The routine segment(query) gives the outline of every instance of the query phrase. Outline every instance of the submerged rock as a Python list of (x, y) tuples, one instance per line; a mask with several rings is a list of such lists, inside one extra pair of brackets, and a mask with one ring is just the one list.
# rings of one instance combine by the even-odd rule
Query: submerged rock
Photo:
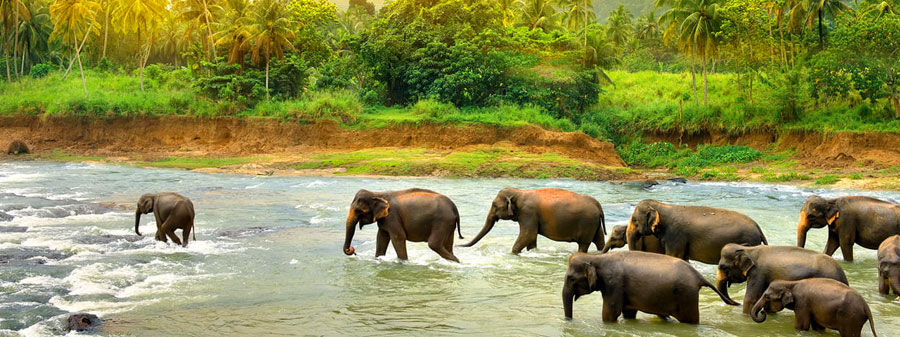
[(646, 180), (642, 182), (641, 183), (641, 187), (645, 189), (648, 189), (659, 184), (659, 182), (655, 180)]
[(72, 330), (80, 332), (90, 331), (94, 331), (98, 329), (102, 323), (102, 320), (97, 316), (93, 314), (83, 313), (77, 313), (69, 316), (67, 322), (67, 331), (72, 331)]
[(674, 177), (676, 178), (671, 178), (666, 180), (666, 181), (676, 183), (686, 184), (687, 183), (687, 179), (682, 177)]
[(13, 219), (13, 216), (1, 211), (0, 212), (0, 222), (4, 222), (9, 221)]
[(27, 231), (27, 227), (17, 226), (0, 226), (0, 233), (20, 233), (25, 232)]
[(104, 234), (102, 235), (89, 235), (76, 237), (74, 240), (75, 242), (83, 244), (106, 244), (117, 241), (122, 240), (129, 242), (134, 242), (139, 241), (143, 238), (133, 235), (116, 235)]
[(251, 227), (232, 230), (228, 230), (220, 232), (217, 236), (221, 237), (236, 238), (240, 238), (258, 235), (264, 233), (273, 232), (277, 229), (274, 227), (257, 226), (255, 227)]
[(68, 257), (71, 255), (45, 248), (17, 247), (19, 248), (10, 248), (0, 250), (0, 265), (38, 265), (46, 263), (46, 260), (60, 260)]

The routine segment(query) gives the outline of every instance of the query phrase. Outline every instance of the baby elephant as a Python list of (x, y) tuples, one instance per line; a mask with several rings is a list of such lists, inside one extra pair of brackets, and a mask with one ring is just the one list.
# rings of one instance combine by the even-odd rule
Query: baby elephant
[(883, 241), (878, 248), (878, 282), (879, 292), (884, 295), (888, 295), (893, 291), (894, 295), (900, 296), (900, 235), (894, 235)]
[(699, 323), (699, 289), (704, 286), (713, 289), (726, 304), (737, 305), (734, 301), (729, 300), (688, 263), (680, 259), (660, 254), (635, 251), (619, 251), (598, 255), (576, 253), (570, 257), (562, 294), (565, 318), (572, 319), (572, 303), (581, 296), (597, 291), (601, 292), (603, 297), (602, 318), (604, 322), (615, 322), (621, 314), (627, 319), (634, 319), (638, 311), (654, 314), (661, 317), (674, 316), (679, 322), (694, 324)]
[[(602, 253), (605, 253), (612, 249), (624, 247), (627, 245), (627, 237), (629, 237), (627, 225), (618, 225), (613, 227), (609, 238), (605, 244)], [(631, 245), (635, 248), (633, 250), (665, 254), (665, 251), (655, 236), (642, 236), (637, 239), (638, 241), (636, 245)]]
[(776, 281), (771, 283), (763, 295), (753, 307), (751, 314), (752, 319), (758, 323), (766, 321), (766, 311), (777, 312), (786, 308), (795, 311), (795, 329), (807, 331), (811, 328), (818, 331), (828, 328), (838, 330), (841, 336), (860, 336), (862, 329), (867, 319), (874, 335), (877, 336), (871, 312), (864, 298), (854, 290), (843, 283), (827, 278), (814, 278), (795, 281)]
[[(188, 239), (194, 226), (194, 218), (195, 214), (192, 202), (187, 198), (176, 193), (156, 193), (152, 194), (145, 194), (141, 196), (137, 204), (135, 227), (136, 234), (140, 236), (139, 227), (141, 215), (153, 212), (156, 220), (157, 230), (155, 238), (159, 241), (167, 242), (167, 236), (175, 243), (186, 247), (188, 243)], [(173, 232), (177, 229), (181, 229), (183, 234), (183, 244)], [(196, 240), (195, 233), (194, 240)]]

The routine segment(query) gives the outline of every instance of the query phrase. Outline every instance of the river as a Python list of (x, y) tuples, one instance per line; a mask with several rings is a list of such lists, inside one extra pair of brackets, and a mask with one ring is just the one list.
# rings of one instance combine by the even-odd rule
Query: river
[[(858, 194), (900, 200), (900, 193), (836, 190), (749, 183), (665, 183), (645, 190), (638, 184), (554, 180), (319, 177), (260, 177), (105, 165), (28, 161), (0, 163), (0, 284), (0, 335), (44, 336), (64, 333), (61, 321), (70, 312), (90, 312), (105, 318), (102, 334), (146, 336), (299, 335), (411, 335), (674, 336), (758, 336), (793, 335), (793, 313), (785, 310), (759, 325), (741, 314), (741, 308), (724, 305), (710, 288), (700, 290), (700, 325), (679, 324), (639, 312), (638, 319), (609, 324), (601, 322), (601, 294), (586, 295), (574, 304), (574, 321), (564, 320), (560, 293), (568, 257), (577, 245), (538, 238), (538, 249), (516, 256), (509, 254), (519, 227), (511, 221), (502, 221), (475, 247), (453, 249), (461, 264), (444, 261), (423, 243), (408, 243), (410, 261), (399, 263), (391, 247), (385, 258), (374, 259), (375, 225), (357, 231), (354, 243), (358, 255), (349, 257), (341, 252), (348, 205), (360, 187), (375, 191), (424, 187), (448, 195), (459, 207), (465, 242), (480, 230), (493, 196), (503, 187), (534, 188), (557, 187), (591, 195), (603, 203), (608, 227), (626, 223), (636, 202), (649, 198), (672, 203), (728, 208), (749, 215), (760, 224), (771, 245), (793, 245), (799, 210), (808, 195), (832, 196)], [(197, 239), (186, 248), (154, 241), (155, 226), (152, 215), (142, 217), (142, 239), (133, 233), (134, 205), (141, 193), (174, 190), (194, 200)], [(880, 336), (900, 335), (900, 303), (877, 293), (876, 252), (856, 246), (856, 262), (846, 263), (836, 254), (855, 289), (868, 299)], [(811, 230), (807, 247), (820, 251), (825, 244), (825, 231)], [(692, 263), (711, 283), (715, 281), (715, 265)], [(730, 287), (732, 298), (743, 299), (744, 284)]]

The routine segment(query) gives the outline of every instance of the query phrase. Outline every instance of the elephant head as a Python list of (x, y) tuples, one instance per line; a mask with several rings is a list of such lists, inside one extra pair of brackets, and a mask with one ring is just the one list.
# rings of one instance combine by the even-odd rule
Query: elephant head
[(143, 194), (137, 203), (137, 206), (135, 216), (136, 217), (135, 224), (135, 231), (137, 235), (142, 236), (142, 235), (139, 231), (139, 227), (140, 219), (142, 214), (148, 214), (154, 211), (154, 206), (157, 200), (157, 194)]
[(900, 260), (894, 259), (890, 260), (883, 260), (879, 261), (878, 269), (879, 279), (878, 286), (879, 284), (879, 292), (883, 294), (890, 294), (892, 290), (895, 295), (900, 295)]
[(360, 190), (355, 196), (350, 206), (346, 221), (346, 235), (343, 250), (346, 255), (353, 255), (356, 251), (350, 244), (355, 233), (356, 225), (358, 222), (360, 230), (364, 225), (368, 225), (388, 216), (389, 212), (390, 204), (386, 199), (379, 197), (374, 193), (366, 190)]
[(568, 267), (562, 291), (562, 297), (564, 309), (564, 314), (567, 319), (572, 319), (573, 302), (582, 296), (601, 289), (601, 280), (598, 272), (599, 266), (595, 265), (596, 261), (593, 262), (588, 259), (589, 255), (584, 253), (576, 253), (569, 258)]
[(627, 243), (626, 238), (626, 232), (628, 231), (628, 227), (622, 225), (618, 225), (613, 227), (612, 231), (609, 238), (605, 244), (602, 253), (605, 253), (614, 248), (624, 247)]
[(768, 288), (755, 304), (751, 311), (751, 317), (755, 322), (760, 323), (764, 322), (767, 316), (765, 311), (774, 312), (778, 312), (794, 303), (793, 295), (790, 287), (790, 283), (786, 281), (775, 281), (770, 284)]
[(720, 259), (718, 265), (717, 278), (717, 289), (727, 298), (731, 300), (728, 294), (728, 285), (735, 283), (741, 283), (746, 281), (748, 274), (751, 270), (756, 265), (746, 250), (747, 247), (735, 244), (727, 244), (722, 249)]
[(807, 232), (812, 228), (821, 228), (832, 225), (839, 216), (839, 211), (834, 200), (828, 200), (816, 195), (812, 195), (806, 200), (802, 208), (797, 231), (797, 245), (800, 247), (805, 247)]
[(658, 210), (660, 205), (656, 200), (644, 200), (637, 205), (629, 221), (629, 227), (632, 228), (632, 238), (635, 239), (639, 236), (648, 236), (658, 234), (664, 229), (660, 224), (660, 215)]
[(511, 188), (505, 188), (496, 195), (493, 201), (482, 229), (470, 242), (460, 245), (462, 247), (469, 247), (475, 244), (486, 235), (499, 220), (507, 220), (518, 221), (518, 216), (516, 203), (519, 194), (518, 190)]

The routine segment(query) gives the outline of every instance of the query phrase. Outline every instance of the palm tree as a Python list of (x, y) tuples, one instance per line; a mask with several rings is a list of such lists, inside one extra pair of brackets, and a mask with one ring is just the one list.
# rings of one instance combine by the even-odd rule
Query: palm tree
[(112, 12), (116, 11), (116, 7), (120, 2), (116, 0), (103, 0), (102, 5), (102, 9), (104, 16), (103, 31), (103, 39), (102, 50), (101, 54), (100, 59), (106, 58), (106, 53), (108, 41), (109, 31), (114, 28), (110, 20), (110, 16)]
[(166, 10), (166, 0), (121, 0), (115, 15), (125, 32), (136, 32), (138, 43), (138, 62), (139, 66), (140, 88), (144, 91), (143, 70), (149, 57), (152, 44), (152, 35), (163, 19), (162, 13)]
[(286, 3), (281, 0), (257, 0), (253, 5), (250, 27), (253, 34), (248, 41), (252, 41), (252, 53), (251, 60), (257, 64), (264, 59), (266, 66), (266, 97), (269, 101), (269, 61), (273, 54), (284, 63), (284, 50), (294, 50), (292, 40), (296, 38), (290, 16), (286, 8)]
[(529, 27), (531, 30), (541, 28), (545, 33), (559, 28), (557, 21), (559, 14), (551, 2), (551, 0), (521, 0), (519, 25)]
[(618, 63), (616, 49), (612, 43), (607, 39), (607, 34), (603, 26), (596, 24), (591, 24), (586, 28), (585, 32), (587, 44), (585, 50), (585, 67), (592, 67), (597, 70), (597, 75), (610, 83), (614, 85), (612, 81), (602, 69), (608, 68)]
[(209, 62), (216, 62), (215, 59), (217, 58), (212, 29), (212, 9), (218, 5), (212, 0), (181, 0), (184, 8), (187, 9), (180, 14), (183, 20), (196, 20), (202, 23), (207, 32), (207, 42)]
[(900, 6), (900, 1), (895, 0), (893, 1), (889, 0), (885, 0), (880, 2), (874, 2), (868, 5), (863, 11), (863, 15), (867, 15), (876, 14), (876, 20), (887, 14), (896, 15), (900, 14), (900, 8), (897, 7)]
[(614, 11), (610, 12), (606, 22), (608, 38), (619, 48), (623, 48), (631, 37), (632, 29), (632, 20), (633, 16), (630, 10), (624, 8), (622, 4)]
[(174, 15), (170, 12), (166, 12), (165, 18), (162, 25), (167, 28), (160, 33), (159, 39), (160, 41), (157, 47), (158, 52), (167, 56), (172, 54), (176, 69), (179, 67), (179, 53), (190, 40), (183, 39), (183, 31), (185, 27), (184, 21), (179, 20), (177, 16)]
[(49, 46), (48, 42), (52, 27), (49, 10), (41, 1), (28, 1), (26, 5), (30, 14), (29, 18), (20, 22), (18, 29), (22, 48), (22, 54), (20, 71), (23, 76), (25, 75), (26, 61), (27, 59), (29, 67), (42, 59), (42, 53), (49, 51)]
[(651, 39), (657, 37), (660, 33), (658, 21), (655, 15), (654, 11), (648, 11), (647, 14), (638, 18), (634, 26), (634, 37), (638, 39)]
[[(51, 34), (51, 38), (59, 37), (64, 44), (70, 44), (74, 53), (73, 61), (77, 60), (82, 81), (85, 98), (88, 94), (80, 54), (81, 49), (90, 33), (97, 31), (96, 25), (95, 14), (100, 8), (99, 3), (89, 0), (57, 0), (50, 7), (50, 15), (55, 24), (54, 30)], [(81, 44), (77, 44), (77, 38), (83, 34)], [(71, 68), (72, 62), (69, 63)]]
[[(584, 33), (585, 28), (591, 23), (596, 21), (596, 16), (592, 2), (587, 0), (560, 0), (558, 3), (562, 11), (564, 25), (567, 30), (572, 33)], [(587, 37), (584, 35), (584, 44), (587, 45)]]
[(243, 70), (244, 64), (244, 59), (249, 47), (246, 42), (250, 37), (252, 33), (248, 27), (251, 11), (250, 13), (251, 6), (248, 0), (227, 0), (221, 5), (217, 5), (216, 9), (220, 20), (213, 23), (216, 33), (212, 36), (215, 40), (215, 45), (220, 45), (228, 48), (228, 57), (227, 62), (234, 64), (239, 64)]
[(666, 23), (667, 27), (665, 31), (664, 38), (668, 41), (674, 40), (681, 51), (689, 52), (691, 59), (691, 70), (695, 104), (697, 103), (697, 93), (694, 64), (697, 56), (701, 58), (704, 76), (704, 104), (707, 104), (707, 79), (706, 65), (708, 58), (714, 56), (717, 44), (716, 34), (719, 30), (719, 21), (717, 17), (718, 0), (680, 0), (660, 17), (660, 21)]
[[(11, 73), (9, 67), (10, 63), (12, 62), (15, 68), (15, 62), (17, 58), (18, 48), (18, 32), (19, 22), (21, 18), (26, 18), (30, 16), (27, 7), (22, 0), (0, 0), (0, 20), (2, 20), (2, 34), (6, 39), (4, 46), (4, 55), (6, 59), (7, 76), (8, 82), (12, 81)], [(13, 53), (11, 61), (9, 53), (10, 45), (12, 45)], [(16, 77), (20, 76), (17, 70), (14, 68)], [(15, 36), (10, 36), (10, 31)]]
[(514, 22), (515, 13), (518, 9), (521, 4), (518, 0), (497, 0), (498, 8), (502, 16), (501, 23), (504, 26), (511, 26)]
[(820, 47), (823, 51), (825, 48), (823, 22), (823, 18), (828, 17), (834, 18), (843, 11), (852, 10), (851, 8), (839, 0), (801, 0), (803, 7), (807, 13), (805, 22), (811, 29), (815, 21), (817, 22)]

